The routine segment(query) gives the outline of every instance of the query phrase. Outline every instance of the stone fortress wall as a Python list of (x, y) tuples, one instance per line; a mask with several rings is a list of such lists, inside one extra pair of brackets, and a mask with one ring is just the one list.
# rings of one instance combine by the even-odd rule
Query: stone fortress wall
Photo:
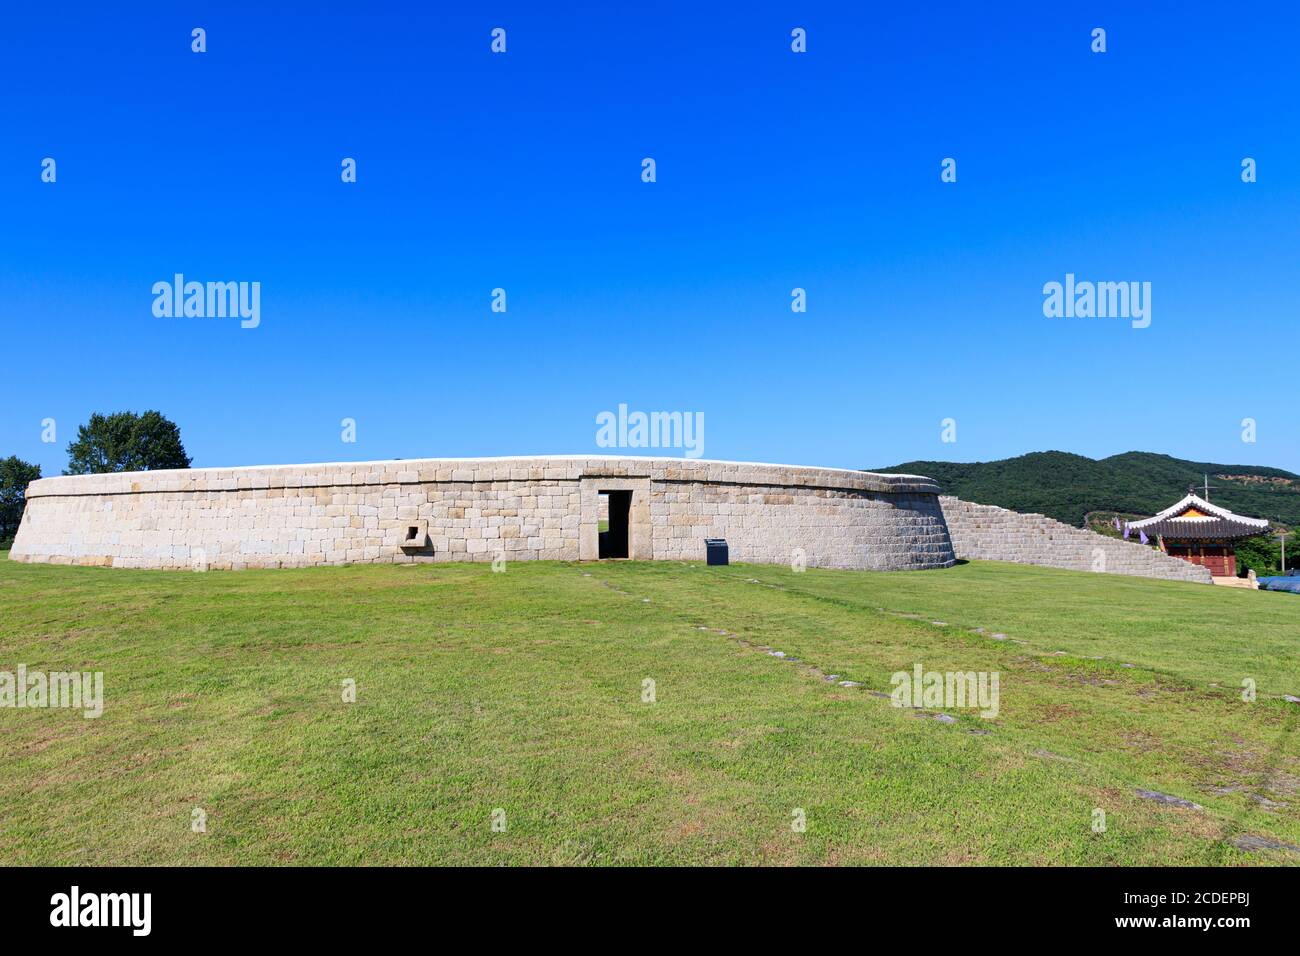
[(143, 472), (45, 478), (32, 483), (10, 558), (18, 561), (137, 568), (222, 569), (442, 561), (583, 560), (598, 558), (601, 491), (628, 495), (628, 556), (635, 559), (703, 560), (706, 538), (725, 538), (734, 562), (790, 564), (799, 551), (809, 567), (885, 570), (945, 568), (958, 558), (1007, 561), (1086, 571), (1096, 570), (1099, 548), (1105, 572), (1210, 583), (1207, 570), (1132, 542), (1116, 540), (1046, 518), (942, 496), (930, 478), (809, 467), (679, 459), (569, 456), (474, 459), (437, 459)]
[(177, 470), (44, 478), (32, 483), (10, 558), (21, 561), (137, 568), (228, 569), (393, 562), (592, 559), (599, 556), (598, 515), (601, 491), (628, 492), (628, 556), (637, 559), (703, 560), (706, 538), (725, 538), (732, 562), (789, 563), (800, 548), (808, 566), (883, 570), (940, 568), (955, 562), (934, 482), (926, 478), (807, 467), (677, 459), (575, 456), (477, 459), (429, 459), (311, 465)]
[(1038, 514), (1025, 514), (998, 507), (973, 503), (942, 495), (940, 500), (955, 553), (959, 558), (1003, 561), (1085, 571), (1101, 569), (1106, 573), (1122, 574), (1211, 584), (1213, 579), (1207, 569), (1167, 555), (1156, 549), (1135, 542), (1107, 537), (1086, 529), (1074, 527)]

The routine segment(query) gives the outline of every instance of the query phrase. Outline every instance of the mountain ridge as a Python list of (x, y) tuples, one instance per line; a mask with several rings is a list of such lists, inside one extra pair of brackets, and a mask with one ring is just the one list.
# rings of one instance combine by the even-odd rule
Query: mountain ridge
[(1100, 459), (1054, 450), (986, 462), (911, 461), (869, 471), (919, 474), (934, 478), (947, 494), (978, 503), (1042, 514), (1075, 526), (1084, 526), (1087, 515), (1098, 511), (1136, 517), (1152, 515), (1179, 501), (1193, 485), (1203, 497), (1203, 476), (1209, 475), (1211, 501), (1245, 516), (1266, 518), (1288, 528), (1300, 524), (1300, 475), (1278, 468), (1190, 461), (1159, 453), (1132, 451)]

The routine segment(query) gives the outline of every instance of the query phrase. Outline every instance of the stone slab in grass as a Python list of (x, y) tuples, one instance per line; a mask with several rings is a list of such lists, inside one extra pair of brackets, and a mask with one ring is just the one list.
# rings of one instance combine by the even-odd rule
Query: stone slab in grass
[(1258, 835), (1243, 834), (1233, 838), (1229, 841), (1233, 846), (1246, 851), (1275, 850), (1283, 850), (1293, 853), (1300, 854), (1300, 847), (1282, 842), (1274, 839)]
[(1139, 789), (1134, 792), (1141, 798), (1185, 809), (1202, 810), (1202, 806), (1189, 800), (1151, 790)]

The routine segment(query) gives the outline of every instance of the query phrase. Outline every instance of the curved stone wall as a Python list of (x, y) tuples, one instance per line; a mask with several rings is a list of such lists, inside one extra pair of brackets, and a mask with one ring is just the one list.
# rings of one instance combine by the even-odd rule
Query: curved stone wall
[(636, 559), (703, 560), (706, 537), (727, 539), (731, 562), (788, 563), (799, 549), (809, 566), (887, 570), (946, 567), (955, 561), (934, 481), (926, 478), (807, 467), (695, 460), (577, 456), (573, 457), (397, 460), (380, 462), (143, 472), (45, 478), (28, 486), (26, 508), (10, 557), (20, 561), (149, 568), (206, 568), (285, 567), (366, 562), (565, 560), (598, 558), (598, 504), (601, 491), (631, 491), (629, 552)]

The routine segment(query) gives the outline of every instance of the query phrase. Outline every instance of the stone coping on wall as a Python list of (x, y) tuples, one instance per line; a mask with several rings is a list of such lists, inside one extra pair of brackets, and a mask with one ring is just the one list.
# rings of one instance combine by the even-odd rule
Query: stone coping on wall
[(486, 458), (432, 458), (380, 461), (143, 471), (42, 478), (32, 482), (26, 490), (26, 498), (167, 493), (186, 493), (433, 483), (470, 483), (512, 481), (577, 481), (585, 477), (646, 477), (654, 481), (835, 489), (872, 493), (937, 495), (941, 489), (935, 481), (921, 476), (871, 473), (846, 469), (712, 460), (617, 456), (529, 456)]

